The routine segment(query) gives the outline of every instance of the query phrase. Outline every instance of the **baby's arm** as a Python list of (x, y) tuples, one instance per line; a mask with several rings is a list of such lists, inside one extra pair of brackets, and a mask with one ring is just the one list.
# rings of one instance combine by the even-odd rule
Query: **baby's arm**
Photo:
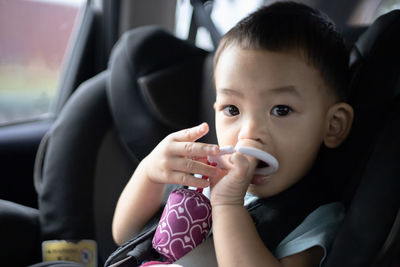
[(204, 188), (208, 186), (209, 181), (195, 178), (191, 173), (197, 173), (208, 176), (219, 177), (221, 175), (217, 168), (208, 165), (200, 161), (210, 155), (216, 155), (219, 151), (218, 146), (193, 142), (206, 134), (209, 129), (207, 124), (204, 123), (198, 126), (173, 133), (168, 136), (158, 144), (156, 148), (141, 162), (123, 191), (118, 201), (113, 220), (113, 237), (117, 244), (122, 244), (138, 233), (149, 219), (159, 210), (165, 190), (165, 184), (177, 184)]
[(231, 158), (234, 167), (222, 180), (213, 178), (211, 181), (211, 196), (214, 242), (219, 267), (230, 266), (294, 266), (298, 267), (305, 266), (318, 266), (322, 256), (320, 247), (314, 247), (303, 252), (278, 260), (274, 256), (265, 246), (262, 241), (247, 210), (243, 205), (243, 199), (253, 174), (255, 166), (255, 162), (249, 162), (241, 153), (234, 153)]

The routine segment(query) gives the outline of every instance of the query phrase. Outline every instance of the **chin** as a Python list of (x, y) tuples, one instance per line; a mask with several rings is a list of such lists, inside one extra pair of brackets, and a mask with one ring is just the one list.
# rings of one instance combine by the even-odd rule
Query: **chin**
[(264, 184), (260, 185), (258, 185), (250, 184), (248, 188), (248, 192), (260, 198), (267, 198), (275, 195), (280, 192), (273, 192), (270, 187), (269, 189), (267, 183)]

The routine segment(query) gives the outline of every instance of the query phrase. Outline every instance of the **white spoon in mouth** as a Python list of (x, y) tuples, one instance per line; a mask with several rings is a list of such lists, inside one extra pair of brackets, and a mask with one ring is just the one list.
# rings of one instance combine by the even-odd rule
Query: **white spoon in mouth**
[(220, 147), (220, 153), (215, 156), (208, 156), (208, 160), (217, 164), (219, 167), (228, 169), (233, 165), (221, 156), (237, 152), (254, 157), (261, 161), (265, 163), (266, 167), (257, 168), (253, 174), (266, 176), (274, 173), (278, 170), (279, 166), (277, 159), (270, 154), (262, 150), (251, 147), (245, 146), (235, 146), (237, 147), (229, 146)]

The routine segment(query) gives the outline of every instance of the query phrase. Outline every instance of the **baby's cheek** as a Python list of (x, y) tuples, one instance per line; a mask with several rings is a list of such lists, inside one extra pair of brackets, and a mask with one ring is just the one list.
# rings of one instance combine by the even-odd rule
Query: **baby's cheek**
[(306, 175), (312, 167), (313, 166), (314, 158), (309, 155), (308, 156), (302, 155), (300, 156), (295, 158), (291, 158), (291, 160), (283, 162), (281, 163), (283, 164), (279, 167), (283, 170), (282, 176), (289, 180), (291, 184), (298, 181)]

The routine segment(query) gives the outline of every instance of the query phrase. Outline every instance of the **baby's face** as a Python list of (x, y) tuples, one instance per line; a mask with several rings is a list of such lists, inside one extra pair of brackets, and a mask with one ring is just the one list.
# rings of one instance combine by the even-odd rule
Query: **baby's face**
[[(215, 81), (217, 96), (215, 105), (217, 138), (220, 146), (241, 144), (264, 150), (273, 155), (279, 162), (279, 170), (265, 179), (255, 178), (248, 191), (260, 197), (266, 197), (274, 195), (288, 188), (304, 176), (314, 162), (327, 130), (327, 114), (330, 107), (337, 101), (326, 87), (318, 71), (309, 65), (299, 56), (295, 53), (272, 52), (265, 50), (247, 50), (232, 46), (222, 52), (215, 70)], [(248, 156), (251, 166), (255, 167), (258, 161)]]

